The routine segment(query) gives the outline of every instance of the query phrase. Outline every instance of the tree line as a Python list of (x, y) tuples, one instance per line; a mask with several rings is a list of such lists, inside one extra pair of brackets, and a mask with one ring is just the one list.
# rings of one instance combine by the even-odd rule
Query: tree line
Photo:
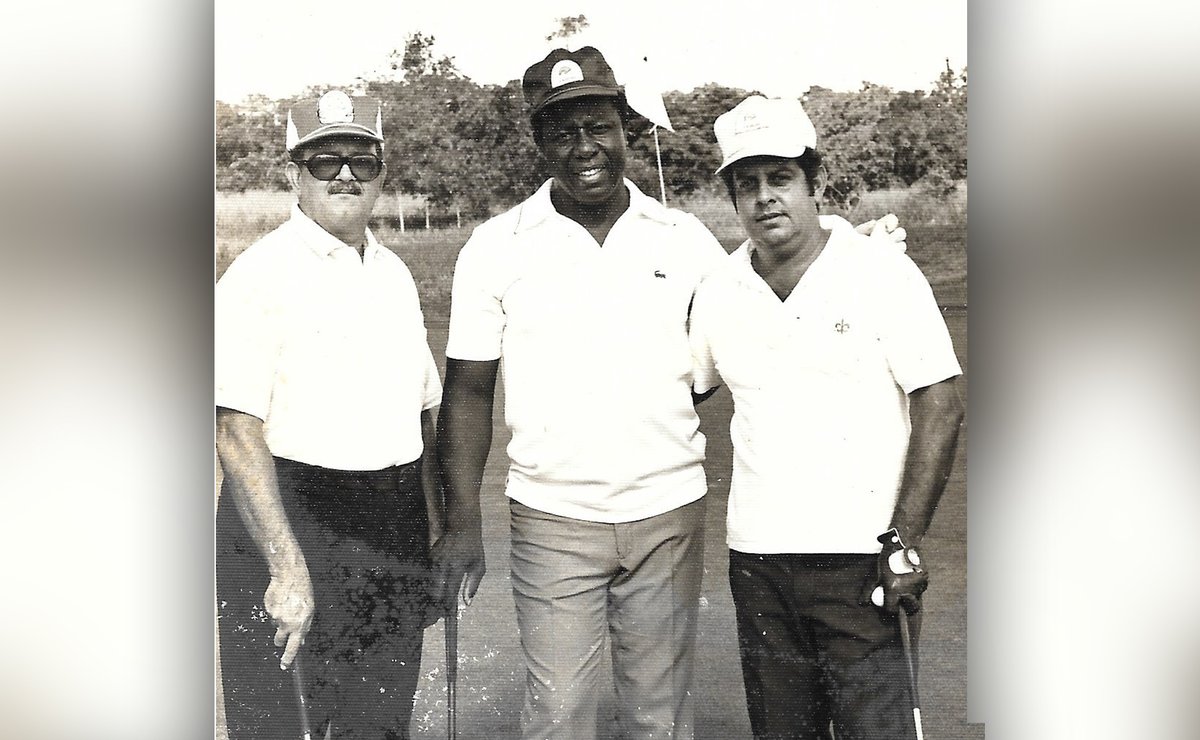
[[(464, 215), (480, 217), (496, 213), (526, 198), (546, 177), (544, 165), (534, 145), (519, 80), (502, 85), (480, 85), (458, 72), (452, 57), (436, 55), (433, 36), (412, 33), (383, 71), (357, 80), (353, 91), (382, 100), (387, 169), (385, 191), (421, 195), (434, 207), (459, 209)], [(928, 91), (898, 91), (868, 82), (854, 92), (839, 92), (814, 85), (801, 98), (817, 130), (830, 179), (827, 197), (843, 206), (863, 192), (885, 188), (916, 186), (936, 197), (946, 197), (967, 176), (967, 68), (955, 72), (948, 66)], [(275, 100), (258, 94), (239, 104), (216, 102), (216, 185), (219, 190), (286, 189), (284, 138), (287, 111), (297, 99), (319, 95), (328, 88), (314, 87), (297, 96)], [(664, 182), (670, 195), (683, 196), (712, 186), (720, 155), (711, 126), (715, 118), (754, 92), (710, 83), (687, 92), (671, 91), (663, 96), (676, 132), (659, 131)], [(649, 194), (658, 194), (655, 148), (649, 122), (642, 120), (631, 125), (627, 175)]]

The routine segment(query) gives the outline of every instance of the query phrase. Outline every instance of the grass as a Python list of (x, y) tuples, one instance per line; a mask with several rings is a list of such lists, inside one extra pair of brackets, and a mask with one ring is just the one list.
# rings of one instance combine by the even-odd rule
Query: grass
[[(407, 230), (400, 232), (395, 198), (381, 198), (377, 204), (371, 223), (372, 230), (379, 241), (401, 257), (412, 272), (427, 317), (448, 316), (452, 274), (457, 254), (470, 234), (470, 227), (423, 230), (423, 211), (408, 211), (414, 203), (419, 206), (421, 202), (410, 199), (405, 204)], [(249, 191), (244, 193), (217, 193), (215, 227), (215, 272), (218, 279), (237, 255), (288, 218), (294, 198), (289, 192)]]
[(466, 225), (461, 229), (408, 230), (403, 234), (387, 224), (372, 227), (376, 237), (404, 260), (414, 278), (426, 318), (449, 316), (450, 295), (453, 270), (459, 251), (472, 232)]
[[(854, 209), (838, 213), (856, 223), (891, 212), (896, 213), (907, 232), (908, 253), (932, 283), (942, 305), (966, 305), (966, 186), (942, 204), (911, 188), (868, 192)], [(398, 230), (397, 199), (385, 196), (377, 204), (371, 224), (377, 239), (404, 259), (414, 277), (427, 317), (448, 316), (452, 274), (457, 254), (469, 236), (471, 224), (456, 228), (424, 230), (422, 201), (405, 197), (406, 232)], [(250, 191), (243, 193), (217, 193), (215, 263), (218, 278), (241, 251), (286, 220), (294, 199), (290, 192)], [(669, 201), (669, 205), (695, 214), (730, 252), (744, 240), (744, 231), (724, 190), (696, 193), (686, 198)]]

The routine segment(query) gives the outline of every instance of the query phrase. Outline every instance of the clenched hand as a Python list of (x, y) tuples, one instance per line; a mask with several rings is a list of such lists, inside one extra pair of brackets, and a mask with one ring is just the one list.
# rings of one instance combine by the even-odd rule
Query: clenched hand
[(312, 623), (315, 604), (310, 577), (306, 564), (302, 562), (277, 575), (273, 575), (264, 596), (264, 608), (278, 627), (273, 643), (278, 647), (285, 647), (279, 667), (285, 671), (292, 663)]

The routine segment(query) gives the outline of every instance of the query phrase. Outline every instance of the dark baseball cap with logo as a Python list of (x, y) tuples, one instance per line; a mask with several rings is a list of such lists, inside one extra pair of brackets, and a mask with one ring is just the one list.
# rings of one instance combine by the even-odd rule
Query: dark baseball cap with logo
[(597, 96), (620, 98), (624, 96), (623, 89), (617, 84), (613, 71), (600, 52), (593, 47), (587, 46), (573, 52), (561, 48), (553, 50), (541, 61), (526, 69), (522, 84), (525, 99), (531, 107), (531, 115), (535, 115), (549, 105), (578, 97)]

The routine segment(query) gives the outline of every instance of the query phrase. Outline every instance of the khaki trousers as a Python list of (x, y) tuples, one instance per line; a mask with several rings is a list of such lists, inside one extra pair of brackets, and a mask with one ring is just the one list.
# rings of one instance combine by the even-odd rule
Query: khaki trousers
[(691, 691), (702, 566), (705, 503), (704, 498), (675, 510), (640, 521), (612, 524), (575, 520), (548, 514), (511, 501), (512, 558), (511, 567), (516, 614), (527, 668), (525, 699), (521, 720), (525, 740), (592, 740), (595, 736), (603, 651), (607, 640), (611, 648), (614, 684), (622, 733), (631, 740), (692, 739), (694, 710)]

